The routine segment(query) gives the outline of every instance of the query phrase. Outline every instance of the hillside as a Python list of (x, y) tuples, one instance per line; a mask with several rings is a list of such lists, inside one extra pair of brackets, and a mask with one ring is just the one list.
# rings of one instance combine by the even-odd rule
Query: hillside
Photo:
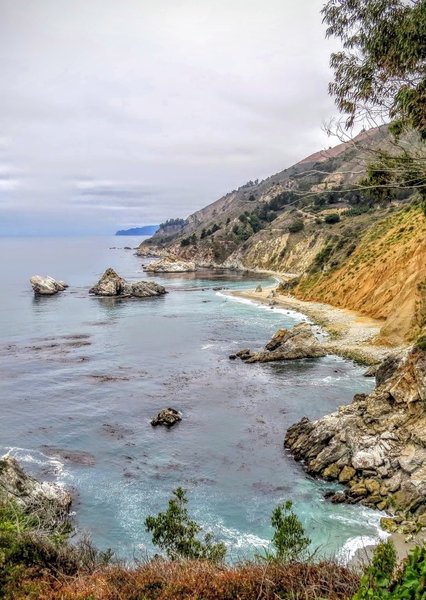
[(386, 127), (362, 133), (352, 141), (311, 155), (289, 168), (262, 181), (251, 181), (183, 220), (171, 220), (172, 226), (161, 227), (152, 239), (140, 246), (138, 254), (171, 254), (203, 266), (266, 270), (280, 274), (286, 283), (281, 287), (301, 299), (326, 302), (336, 306), (356, 310), (366, 315), (383, 320), (383, 327), (378, 342), (396, 345), (404, 340), (413, 340), (425, 324), (426, 312), (426, 220), (415, 197), (403, 191), (380, 204), (358, 190), (354, 184), (363, 177), (372, 152), (380, 148), (388, 148), (391, 143)]

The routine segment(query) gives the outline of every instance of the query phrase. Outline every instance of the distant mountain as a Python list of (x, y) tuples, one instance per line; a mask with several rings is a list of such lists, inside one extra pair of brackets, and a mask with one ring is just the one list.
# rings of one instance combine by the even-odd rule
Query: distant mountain
[(115, 236), (130, 236), (151, 235), (155, 234), (158, 229), (159, 229), (159, 225), (147, 225), (149, 226), (138, 227), (125, 230), (120, 230), (116, 232)]

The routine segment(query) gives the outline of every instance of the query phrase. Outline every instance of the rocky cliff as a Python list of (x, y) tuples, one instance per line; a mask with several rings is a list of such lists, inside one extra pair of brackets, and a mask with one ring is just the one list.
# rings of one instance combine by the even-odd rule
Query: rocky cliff
[(351, 404), (339, 408), (336, 412), (314, 421), (305, 418), (288, 429), (285, 439), (285, 445), (297, 460), (303, 461), (304, 468), (311, 475), (345, 484), (346, 490), (331, 497), (336, 502), (342, 501), (357, 502), (382, 509), (389, 509), (401, 515), (414, 517), (422, 526), (426, 526), (426, 347), (420, 344), (403, 357), (388, 358), (377, 371), (376, 388), (370, 395), (356, 394)]

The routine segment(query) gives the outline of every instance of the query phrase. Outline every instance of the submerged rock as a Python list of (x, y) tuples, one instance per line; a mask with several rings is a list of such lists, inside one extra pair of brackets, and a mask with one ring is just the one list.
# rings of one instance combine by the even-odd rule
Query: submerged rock
[(108, 268), (103, 274), (98, 283), (89, 290), (89, 293), (100, 296), (144, 297), (158, 296), (166, 293), (166, 289), (155, 282), (142, 281), (134, 282), (128, 282), (117, 274), (112, 268)]
[(53, 295), (61, 291), (64, 291), (68, 286), (64, 281), (60, 280), (56, 280), (49, 276), (44, 276), (36, 275), (31, 277), (30, 282), (33, 289), (35, 295)]
[(41, 483), (24, 472), (16, 460), (8, 455), (0, 459), (0, 501), (12, 500), (22, 507), (26, 511), (37, 512), (42, 516), (47, 517), (53, 521), (62, 521), (68, 518), (72, 500), (70, 493), (61, 487), (57, 485), (45, 482)]
[(258, 352), (247, 349), (242, 350), (235, 355), (248, 363), (265, 362), (322, 357), (326, 355), (326, 352), (321, 346), (314, 334), (311, 326), (306, 323), (301, 323), (290, 329), (281, 329), (277, 331), (270, 341), (266, 345), (264, 349)]
[(151, 425), (154, 426), (162, 425), (170, 427), (182, 420), (182, 416), (176, 409), (172, 408), (165, 408), (160, 411), (156, 417), (151, 420)]
[(338, 481), (347, 485), (345, 501), (358, 502), (383, 509), (391, 506), (397, 511), (408, 511), (414, 519), (426, 513), (426, 351), (415, 347), (407, 356), (396, 361), (388, 359), (379, 367), (376, 388), (370, 395), (357, 394), (350, 405), (340, 407), (336, 412), (314, 421), (304, 418), (288, 429), (285, 439), (285, 445), (297, 460), (303, 461), (304, 468), (311, 475)]
[(143, 266), (144, 271), (148, 272), (157, 273), (161, 273), (192, 272), (196, 271), (196, 266), (194, 262), (188, 262), (176, 259), (166, 257), (159, 260), (155, 261)]

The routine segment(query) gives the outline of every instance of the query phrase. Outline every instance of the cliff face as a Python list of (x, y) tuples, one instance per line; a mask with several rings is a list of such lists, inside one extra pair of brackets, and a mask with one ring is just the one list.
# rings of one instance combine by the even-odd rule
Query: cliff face
[(285, 440), (285, 445), (297, 460), (302, 460), (305, 470), (312, 475), (347, 484), (347, 491), (335, 494), (334, 501), (358, 502), (383, 509), (390, 508), (399, 511), (407, 511), (419, 518), (421, 523), (426, 526), (426, 349), (415, 348), (399, 362), (395, 359), (387, 360), (378, 371), (376, 389), (369, 395), (357, 394), (350, 405), (341, 407), (335, 412), (313, 422), (305, 418), (288, 430)]

